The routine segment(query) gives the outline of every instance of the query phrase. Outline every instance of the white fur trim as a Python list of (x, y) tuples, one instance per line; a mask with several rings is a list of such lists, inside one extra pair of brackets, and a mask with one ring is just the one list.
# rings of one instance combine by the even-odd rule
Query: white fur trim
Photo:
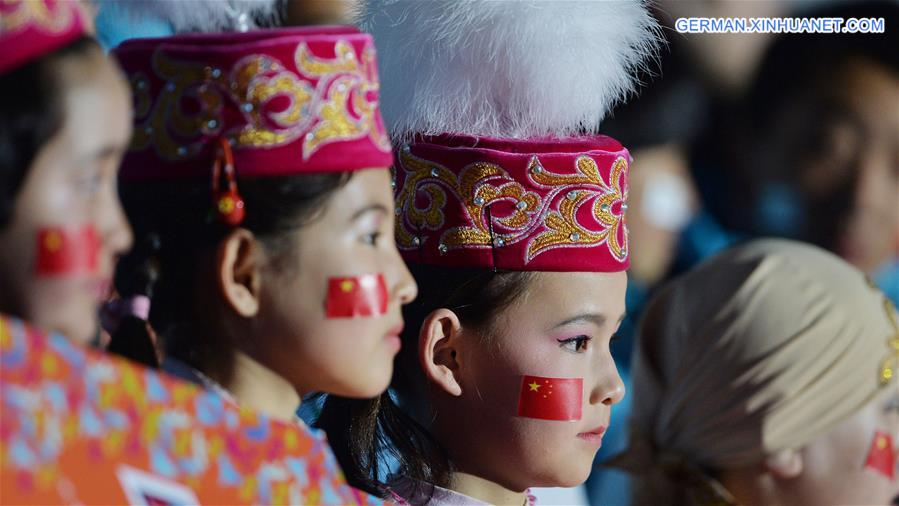
[(562, 136), (585, 130), (595, 131), (612, 106), (635, 90), (635, 73), (657, 50), (661, 31), (641, 0), (363, 0), (356, 19), (362, 29), (374, 35), (379, 56), (382, 112), (393, 135), (401, 140), (415, 133), (429, 134), (463, 132), (468, 134), (524, 138), (543, 135)]

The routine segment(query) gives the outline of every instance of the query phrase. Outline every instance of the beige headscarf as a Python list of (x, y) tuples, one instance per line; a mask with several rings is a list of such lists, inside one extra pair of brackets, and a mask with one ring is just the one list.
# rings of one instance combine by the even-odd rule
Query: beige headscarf
[(633, 431), (630, 448), (616, 465), (644, 475), (646, 487), (665, 478), (670, 484), (658, 493), (680, 496), (686, 502), (731, 502), (727, 493), (701, 470), (720, 470), (761, 462), (766, 456), (783, 449), (801, 447), (865, 406), (881, 388), (896, 388), (899, 345), (896, 310), (862, 273), (832, 254), (811, 246), (784, 240), (758, 240), (722, 253), (666, 287), (648, 306), (639, 335), (633, 371)]

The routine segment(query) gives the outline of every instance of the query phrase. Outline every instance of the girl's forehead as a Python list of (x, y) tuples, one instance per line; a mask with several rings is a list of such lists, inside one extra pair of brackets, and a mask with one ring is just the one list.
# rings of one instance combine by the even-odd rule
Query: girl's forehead
[(524, 297), (520, 297), (506, 312), (513, 325), (517, 322), (525, 322), (529, 325), (540, 324), (544, 330), (569, 324), (579, 323), (603, 326), (607, 324), (616, 325), (625, 310), (626, 273), (622, 272), (618, 273), (594, 273), (542, 272), (535, 275), (526, 288), (527, 292)]

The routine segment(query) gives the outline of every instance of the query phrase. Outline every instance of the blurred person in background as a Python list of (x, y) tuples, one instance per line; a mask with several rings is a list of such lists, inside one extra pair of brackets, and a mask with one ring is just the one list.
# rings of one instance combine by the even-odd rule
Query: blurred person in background
[(778, 36), (767, 51), (754, 80), (731, 123), (733, 133), (722, 156), (724, 170), (713, 176), (722, 184), (716, 191), (720, 198), (706, 200), (712, 214), (730, 231), (751, 236), (771, 235), (802, 240), (833, 251), (874, 278), (893, 300), (899, 299), (899, 95), (899, 31), (899, 3), (872, 1), (845, 3), (800, 14), (807, 17), (884, 18), (887, 32), (881, 34), (786, 34)]
[(130, 138), (130, 97), (124, 76), (116, 64), (105, 57), (90, 33), (91, 22), (78, 3), (48, 0), (30, 1), (13, 0), (0, 3), (0, 42), (4, 47), (0, 60), (0, 244), (0, 330), (4, 327), (5, 315), (26, 321), (42, 331), (62, 333), (77, 344), (86, 345), (96, 338), (99, 326), (97, 310), (109, 291), (116, 257), (129, 249), (133, 239), (117, 193), (118, 166)]
[[(628, 315), (613, 349), (625, 384), (629, 385), (633, 326), (656, 287), (672, 275), (741, 240), (764, 234), (801, 238), (837, 250), (795, 222), (805, 189), (777, 182), (797, 165), (801, 146), (807, 154), (814, 143), (825, 141), (819, 132), (835, 128), (822, 122), (798, 127), (795, 122), (774, 133), (772, 126), (801, 110), (816, 110), (818, 117), (838, 118), (848, 108), (867, 120), (871, 150), (863, 159), (853, 202), (860, 203), (841, 222), (853, 221), (859, 250), (870, 252), (866, 263), (880, 285), (894, 300), (899, 299), (899, 271), (896, 267), (895, 222), (898, 214), (896, 176), (899, 114), (875, 114), (876, 109), (897, 112), (895, 70), (895, 35), (807, 35), (774, 36), (770, 34), (679, 34), (668, 31), (669, 50), (663, 54), (661, 75), (642, 77), (648, 84), (638, 99), (618, 109), (605, 126), (610, 133), (635, 148), (628, 221), (634, 248), (628, 288)], [(661, 2), (655, 15), (668, 26), (681, 16), (783, 16), (792, 6), (790, 2)], [(592, 504), (628, 504), (629, 496), (623, 472), (596, 467), (587, 485)], [(873, 2), (855, 3), (828, 8), (798, 12), (804, 16), (884, 17), (889, 30), (897, 5)], [(838, 159), (819, 148), (818, 164), (806, 163), (806, 180), (815, 182), (819, 193), (827, 194), (821, 187), (840, 187), (834, 180)], [(627, 436), (622, 424), (613, 424), (596, 462), (622, 450)], [(758, 161), (771, 150), (757, 148), (760, 137), (769, 145), (782, 144), (783, 161), (776, 166)], [(828, 101), (801, 96), (803, 88), (818, 80), (831, 96), (842, 96), (842, 100)], [(822, 70), (840, 62), (859, 71), (844, 72), (839, 80), (829, 81), (819, 72), (804, 71), (812, 66)], [(841, 217), (809, 209), (807, 213), (819, 217), (818, 230), (838, 228)], [(842, 128), (844, 140), (831, 145), (829, 151), (849, 148), (846, 128)], [(750, 133), (742, 119), (766, 118)], [(616, 418), (629, 416), (630, 398), (615, 413)], [(794, 48), (808, 36), (799, 64), (792, 64), (799, 57)], [(750, 196), (747, 187), (766, 188)], [(795, 83), (784, 84), (784, 74), (792, 77)], [(819, 197), (821, 207), (828, 208), (827, 200)], [(759, 84), (749, 79), (758, 73)], [(818, 178), (816, 171), (831, 172)], [(829, 108), (831, 102), (846, 105)], [(853, 165), (843, 161), (844, 171)], [(758, 71), (760, 58), (766, 64)], [(828, 36), (827, 46), (819, 45)]]
[(858, 270), (828, 251), (803, 243), (780, 239), (755, 240), (723, 252), (665, 287), (650, 303), (640, 326), (633, 370), (633, 423), (628, 451), (614, 463), (634, 474), (634, 504), (723, 505), (749, 504), (838, 505), (885, 505), (899, 501), (897, 447), (899, 428), (899, 317), (893, 304)]

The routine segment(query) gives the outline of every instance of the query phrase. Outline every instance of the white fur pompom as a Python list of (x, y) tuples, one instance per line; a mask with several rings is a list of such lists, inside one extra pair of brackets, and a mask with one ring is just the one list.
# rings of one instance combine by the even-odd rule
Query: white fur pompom
[(461, 133), (505, 137), (562, 136), (584, 130), (595, 131), (612, 106), (635, 90), (635, 74), (657, 50), (661, 31), (642, 0), (363, 0), (357, 18), (360, 27), (374, 35), (379, 59), (382, 111), (394, 137), (405, 138), (413, 134)]
[(171, 25), (175, 33), (238, 31), (246, 31), (257, 27), (255, 21), (257, 19), (273, 21), (278, 19), (279, 0), (93, 0), (102, 9), (111, 8), (136, 20), (146, 16), (167, 22)]

